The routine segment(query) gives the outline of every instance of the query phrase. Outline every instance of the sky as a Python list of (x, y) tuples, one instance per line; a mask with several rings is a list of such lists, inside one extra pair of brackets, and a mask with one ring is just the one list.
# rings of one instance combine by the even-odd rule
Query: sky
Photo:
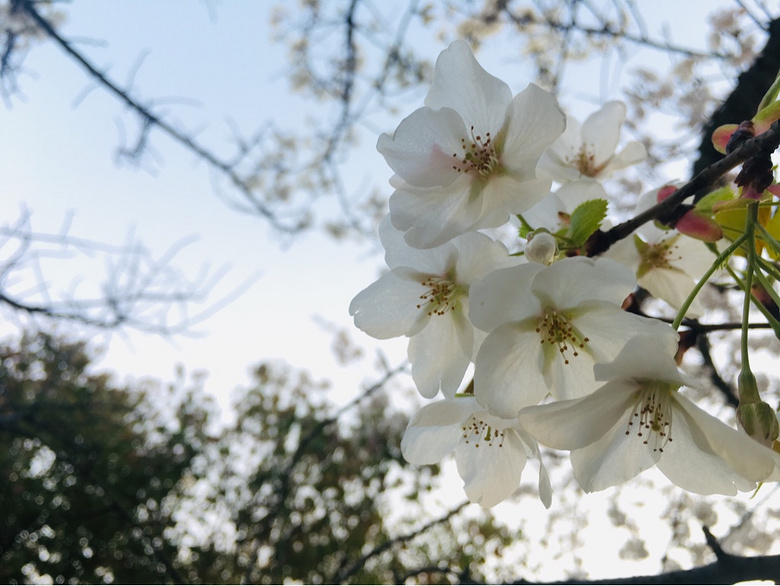
[[(119, 380), (146, 376), (171, 381), (179, 363), (188, 371), (207, 370), (206, 389), (226, 409), (233, 388), (247, 384), (249, 368), (261, 360), (281, 360), (310, 371), (316, 379), (334, 379), (333, 400), (341, 404), (359, 394), (361, 385), (377, 377), (371, 369), (344, 368), (335, 362), (331, 349), (333, 334), (323, 323), (347, 329), (370, 356), (379, 348), (394, 366), (405, 357), (405, 340), (377, 343), (354, 329), (347, 308), (352, 297), (378, 277), (382, 256), (369, 246), (338, 242), (319, 233), (307, 233), (283, 244), (261, 218), (239, 214), (218, 197), (213, 173), (192, 155), (159, 133), (152, 133), (153, 157), (139, 167), (116, 160), (116, 151), (134, 131), (124, 108), (86, 77), (79, 67), (51, 43), (34, 45), (25, 60), (18, 91), (0, 107), (0, 224), (14, 223), (23, 206), (30, 211), (34, 231), (57, 233), (67, 221), (74, 236), (121, 245), (131, 232), (159, 257), (176, 244), (192, 240), (171, 263), (193, 278), (206, 264), (221, 275), (206, 306), (241, 291), (239, 296), (193, 328), (200, 335), (167, 337), (124, 330), (108, 336), (95, 335), (92, 341), (106, 349), (96, 366), (114, 371)], [(229, 153), (232, 125), (250, 134), (270, 119), (293, 127), (315, 110), (301, 96), (292, 94), (285, 75), (286, 49), (270, 41), (269, 10), (274, 2), (230, 2), (175, 0), (142, 3), (125, 0), (80, 0), (66, 6), (62, 34), (79, 42), (79, 48), (120, 84), (130, 83), (141, 100), (153, 100), (164, 114), (220, 153)], [(370, 138), (361, 143), (350, 165), (350, 179), (356, 186), (368, 181), (381, 186), (391, 175)], [(52, 290), (89, 289), (91, 283), (77, 279), (81, 265), (61, 264), (48, 275)], [(584, 103), (613, 98), (619, 82), (590, 88), (585, 77), (570, 81)], [(589, 551), (620, 547), (620, 535), (612, 544), (601, 541), (598, 525), (592, 525), (587, 536)], [(637, 505), (658, 519), (666, 503), (642, 504), (642, 490), (636, 492)], [(593, 509), (605, 508), (610, 492), (587, 496), (584, 505)], [(486, 53), (483, 62), (488, 71), (515, 66)], [(422, 102), (420, 98), (388, 121), (387, 131)], [(633, 561), (609, 568), (610, 576), (638, 570)], [(670, 537), (648, 541), (662, 548), (650, 554), (656, 564)], [(445, 39), (430, 42), (431, 58), (447, 45)], [(512, 504), (495, 511), (504, 516), (521, 514)], [(542, 514), (541, 504), (535, 503), (522, 514)], [(334, 213), (335, 202), (324, 202), (318, 211)]]
[[(377, 343), (352, 328), (347, 309), (352, 297), (377, 277), (382, 257), (371, 247), (339, 242), (312, 231), (283, 244), (262, 218), (239, 214), (221, 200), (213, 171), (159, 132), (152, 132), (149, 154), (138, 166), (117, 159), (117, 150), (133, 142), (136, 126), (124, 107), (87, 77), (80, 68), (52, 43), (35, 44), (25, 59), (18, 91), (0, 111), (0, 168), (0, 218), (13, 224), (22, 206), (30, 212), (33, 230), (56, 233), (67, 220), (72, 235), (118, 245), (126, 242), (130, 232), (158, 257), (184, 241), (190, 242), (171, 263), (193, 278), (206, 265), (217, 273), (227, 268), (202, 310), (239, 291), (243, 293), (193, 329), (197, 337), (162, 337), (128, 330), (94, 338), (106, 350), (99, 365), (125, 375), (171, 378), (177, 365), (209, 371), (206, 387), (224, 406), (232, 388), (246, 382), (248, 368), (260, 360), (279, 359), (311, 370), (316, 377), (339, 378), (340, 402), (354, 396), (362, 375), (334, 364), (331, 351), (332, 335), (323, 323), (350, 329), (359, 343), (388, 354), (393, 365), (405, 356), (403, 339)], [(170, 0), (152, 3), (82, 0), (66, 6), (61, 32), (117, 83), (130, 86), (138, 99), (151, 102), (161, 114), (223, 156), (231, 153), (232, 127), (249, 136), (270, 121), (293, 129), (319, 108), (289, 89), (286, 47), (271, 40), (270, 15), (275, 2), (234, 2)], [(346, 175), (355, 190), (364, 185), (385, 185), (391, 173), (374, 147), (378, 131), (391, 131), (400, 118), (421, 105), (421, 97), (403, 105), (374, 135), (368, 132), (353, 153)], [(619, 75), (593, 88), (588, 77), (571, 77), (566, 107), (585, 104), (589, 111), (619, 90)], [(84, 291), (90, 283), (75, 279), (80, 269), (72, 263), (50, 267), (49, 282), (56, 291), (69, 290), (75, 282)], [(490, 72), (509, 71), (508, 82), (519, 82), (518, 63), (496, 56), (488, 42), (479, 59)], [(448, 44), (448, 39), (419, 39), (432, 58)], [(317, 213), (337, 214), (332, 197), (317, 207)], [(633, 66), (643, 55), (627, 55)], [(82, 269), (92, 274), (95, 265)]]
[[(132, 140), (134, 129), (125, 111), (50, 42), (34, 46), (25, 59), (18, 92), (0, 111), (0, 183), (3, 187), (0, 210), (4, 223), (16, 221), (22, 205), (30, 212), (33, 230), (56, 233), (69, 220), (71, 235), (121, 245), (131, 232), (158, 256), (182, 242), (191, 241), (171, 263), (193, 279), (205, 265), (222, 276), (202, 310), (229, 298), (229, 304), (193, 328), (196, 337), (165, 337), (128, 330), (92, 339), (107, 350), (98, 365), (116, 371), (120, 378), (129, 375), (171, 379), (178, 363), (187, 370), (204, 369), (210, 373), (205, 386), (224, 406), (232, 388), (245, 383), (249, 367), (261, 360), (280, 359), (309, 370), (317, 377), (341, 377), (339, 403), (356, 394), (361, 375), (335, 366), (331, 351), (332, 334), (323, 323), (345, 328), (351, 325), (347, 309), (351, 297), (375, 278), (381, 258), (368, 247), (341, 243), (319, 233), (307, 233), (284, 244), (262, 218), (237, 213), (219, 198), (213, 171), (157, 131), (150, 140), (154, 157), (145, 159), (140, 167), (116, 159), (117, 149)], [(272, 3), (163, 2), (150, 4), (85, 0), (67, 6), (67, 19), (61, 29), (65, 37), (80, 40), (79, 48), (121, 85), (132, 78), (132, 87), (141, 100), (154, 100), (165, 115), (221, 154), (230, 152), (231, 124), (249, 135), (271, 118), (284, 124), (300, 119), (307, 105), (288, 90), (284, 47), (271, 43), (268, 10)], [(48, 280), (56, 291), (68, 290), (74, 281), (74, 266), (53, 267)], [(365, 151), (362, 167), (389, 176), (372, 144)], [(399, 362), (403, 357), (403, 346), (397, 351), (384, 347)], [(80, 283), (80, 290), (88, 290), (89, 283)]]

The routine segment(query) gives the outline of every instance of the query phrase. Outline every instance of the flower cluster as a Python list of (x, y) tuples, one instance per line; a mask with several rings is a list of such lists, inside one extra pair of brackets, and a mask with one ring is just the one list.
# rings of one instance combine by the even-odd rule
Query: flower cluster
[[(780, 479), (780, 455), (745, 434), (706, 414), (680, 391), (695, 384), (677, 368), (678, 334), (668, 323), (626, 311), (623, 304), (639, 286), (684, 315), (697, 316), (703, 311), (690, 294), (716, 259), (711, 250), (696, 238), (697, 218), (684, 222), (689, 233), (647, 224), (596, 260), (585, 256), (587, 239), (607, 221), (608, 196), (602, 180), (646, 158), (643, 145), (632, 141), (618, 151), (626, 107), (611, 101), (580, 125), (565, 116), (553, 95), (531, 84), (514, 97), (506, 84), (483, 70), (464, 41), (456, 41), (439, 56), (425, 105), (404, 119), (392, 135), (382, 134), (376, 146), (394, 172), (388, 215), (379, 228), (389, 271), (355, 297), (349, 307), (357, 327), (377, 338), (407, 336), (413, 381), (424, 398), (444, 397), (425, 406), (411, 419), (401, 446), (406, 460), (420, 465), (433, 464), (453, 453), (469, 499), (489, 508), (516, 493), (528, 457), (539, 460), (539, 496), (549, 508), (553, 492), (537, 444), (570, 451), (575, 477), (584, 491), (600, 490), (626, 481), (655, 465), (674, 483), (693, 492), (730, 494), (755, 487), (757, 482)], [(519, 224), (517, 241), (503, 244), (484, 231), (511, 222)], [(643, 196), (637, 206), (641, 212), (677, 190), (664, 186)], [(465, 379), (470, 364), (475, 365), (472, 383)], [(703, 240), (718, 240), (711, 229)]]

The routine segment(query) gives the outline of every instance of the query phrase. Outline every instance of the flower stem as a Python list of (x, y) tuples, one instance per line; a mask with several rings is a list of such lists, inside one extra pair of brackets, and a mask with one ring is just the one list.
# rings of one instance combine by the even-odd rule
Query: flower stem
[(739, 377), (740, 381), (739, 389), (740, 395), (740, 404), (760, 401), (755, 383), (751, 384), (741, 384), (745, 381), (754, 381), (755, 379), (750, 368), (748, 343), (749, 335), (749, 314), (752, 298), (752, 288), (754, 271), (759, 270), (756, 251), (755, 238), (755, 229), (758, 219), (758, 201), (749, 205), (746, 217), (745, 234), (747, 241), (747, 261), (746, 272), (743, 285), (744, 295), (741, 338), (741, 369)]
[(688, 310), (693, 301), (713, 273), (722, 266), (735, 251), (738, 250), (747, 239), (747, 234), (745, 232), (739, 237), (717, 257), (709, 269), (704, 274), (690, 293), (681, 306), (672, 324), (675, 329), (678, 329)]

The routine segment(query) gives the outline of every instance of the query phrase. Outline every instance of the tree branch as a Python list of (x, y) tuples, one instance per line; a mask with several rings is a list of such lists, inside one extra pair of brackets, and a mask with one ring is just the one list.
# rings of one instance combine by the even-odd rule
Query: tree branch
[(772, 124), (769, 130), (747, 141), (731, 153), (706, 168), (666, 199), (647, 210), (607, 231), (597, 230), (586, 242), (585, 249), (588, 256), (596, 256), (606, 251), (615, 243), (628, 236), (643, 224), (655, 219), (672, 226), (679, 218), (675, 217), (675, 211), (682, 202), (690, 197), (705, 193), (725, 174), (752, 157), (762, 152), (773, 153), (780, 144), (780, 121)]
[(706, 526), (703, 529), (706, 541), (717, 558), (712, 564), (689, 570), (682, 570), (667, 572), (655, 575), (635, 576), (614, 579), (598, 580), (567, 580), (563, 582), (531, 582), (523, 580), (512, 582), (512, 584), (542, 585), (547, 584), (573, 584), (586, 585), (609, 584), (731, 584), (752, 580), (769, 580), (776, 583), (780, 582), (780, 555), (747, 557), (733, 555), (726, 553)]
[(698, 150), (699, 157), (692, 167), (692, 175), (696, 175), (721, 157), (714, 148), (711, 141), (712, 132), (721, 125), (729, 123), (738, 123), (752, 118), (756, 112), (756, 108), (776, 77), (780, 68), (780, 19), (775, 19), (768, 26), (769, 37), (763, 49), (750, 68), (741, 74), (733, 91), (712, 115), (702, 131), (702, 139)]
[(99, 70), (54, 29), (52, 25), (38, 12), (32, 0), (14, 0), (15, 7), (28, 15), (40, 29), (84, 69), (102, 86), (127, 106), (140, 118), (142, 127), (138, 148), (142, 148), (150, 128), (155, 127), (229, 179), (251, 205), (252, 209), (268, 220), (274, 228), (287, 233), (299, 232), (306, 223), (302, 221), (287, 224), (281, 222), (275, 213), (255, 196), (249, 183), (238, 174), (233, 164), (220, 158), (203, 146), (193, 137), (178, 130), (156, 114), (147, 106), (141, 103), (132, 96), (129, 90), (120, 87), (105, 74)]

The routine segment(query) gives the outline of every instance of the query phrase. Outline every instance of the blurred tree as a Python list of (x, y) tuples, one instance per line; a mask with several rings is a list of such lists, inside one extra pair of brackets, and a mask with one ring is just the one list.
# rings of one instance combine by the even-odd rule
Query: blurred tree
[(179, 481), (204, 440), (202, 429), (207, 417), (201, 396), (196, 406), (193, 394), (182, 400), (172, 418), (164, 420), (152, 412), (152, 405), (171, 400), (172, 387), (150, 397), (142, 388), (132, 392), (112, 386), (108, 376), (89, 373), (90, 358), (84, 343), (70, 343), (45, 335), (27, 335), (16, 345), (3, 345), (0, 351), (0, 469), (5, 480), (0, 487), (0, 581), (7, 583), (37, 582), (47, 576), (56, 581), (143, 583), (184, 581), (174, 563), (176, 551), (164, 534), (172, 513), (164, 500)]
[[(461, 515), (464, 504), (433, 519), (422, 504), (436, 483), (438, 467), (409, 475), (398, 446), (406, 418), (386, 404), (384, 386), (399, 373), (393, 370), (352, 404), (338, 411), (322, 397), (325, 386), (284, 366), (263, 364), (254, 369), (254, 386), (237, 394), (238, 419), (222, 428), (196, 377), (190, 384), (181, 379), (165, 388), (148, 380), (126, 389), (114, 386), (108, 375), (91, 373), (90, 352), (84, 343), (66, 341), (46, 334), (28, 335), (17, 345), (0, 345), (0, 470), (5, 480), (0, 486), (0, 583), (33, 583), (52, 580), (57, 583), (280, 583), (289, 579), (312, 583), (384, 583), (402, 581), (409, 575), (427, 574), (433, 582), (463, 573), (481, 579), (486, 552), (507, 546), (511, 534), (489, 519), (473, 520)], [(472, 540), (491, 547), (468, 547)]]

